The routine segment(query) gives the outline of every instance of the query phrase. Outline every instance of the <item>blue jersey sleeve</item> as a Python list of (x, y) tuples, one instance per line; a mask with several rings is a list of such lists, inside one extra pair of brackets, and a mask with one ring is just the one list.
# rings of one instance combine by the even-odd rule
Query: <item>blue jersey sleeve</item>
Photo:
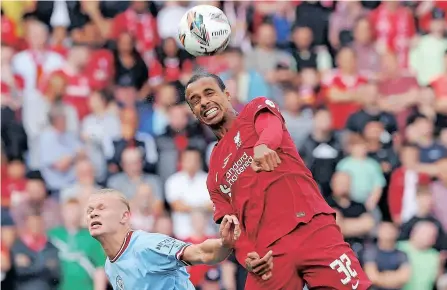
[(162, 234), (150, 233), (144, 233), (138, 240), (138, 249), (137, 256), (144, 265), (148, 272), (156, 273), (157, 272), (163, 272), (175, 270), (185, 266), (190, 265), (181, 259), (184, 251), (190, 244), (184, 242)]

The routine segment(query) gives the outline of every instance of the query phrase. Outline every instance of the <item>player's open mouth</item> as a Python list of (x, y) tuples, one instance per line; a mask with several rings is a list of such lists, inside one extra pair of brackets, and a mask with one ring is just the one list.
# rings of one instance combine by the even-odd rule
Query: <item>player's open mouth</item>
[(213, 107), (209, 109), (205, 111), (204, 111), (203, 115), (205, 118), (210, 120), (211, 119), (217, 115), (219, 110), (218, 108), (214, 107)]
[(98, 228), (103, 224), (97, 221), (95, 221), (91, 223), (90, 226), (91, 229), (96, 229)]

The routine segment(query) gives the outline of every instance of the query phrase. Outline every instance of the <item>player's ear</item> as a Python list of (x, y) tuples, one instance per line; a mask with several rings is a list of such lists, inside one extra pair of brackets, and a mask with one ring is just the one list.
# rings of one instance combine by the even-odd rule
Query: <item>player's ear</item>
[(231, 101), (231, 96), (228, 90), (226, 88), (224, 92), (226, 96), (228, 101)]
[(123, 224), (128, 224), (130, 221), (131, 214), (130, 211), (125, 211), (123, 214), (121, 222)]

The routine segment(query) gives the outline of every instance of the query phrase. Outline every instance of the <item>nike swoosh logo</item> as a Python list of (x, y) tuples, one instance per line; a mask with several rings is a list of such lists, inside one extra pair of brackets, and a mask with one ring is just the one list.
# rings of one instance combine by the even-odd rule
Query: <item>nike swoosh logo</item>
[(352, 285), (352, 289), (355, 290), (358, 288), (359, 284), (359, 280), (357, 280), (355, 284)]

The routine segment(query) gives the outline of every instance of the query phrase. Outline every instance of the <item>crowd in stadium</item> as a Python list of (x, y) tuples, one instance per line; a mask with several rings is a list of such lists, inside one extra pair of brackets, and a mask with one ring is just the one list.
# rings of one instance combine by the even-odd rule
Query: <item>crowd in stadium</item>
[[(232, 40), (228, 49), (219, 55), (194, 58), (180, 48), (177, 38), (177, 24), (188, 8), (199, 3), (192, 1), (32, 1), (1, 1), (1, 268), (3, 289), (27, 290), (72, 289), (103, 290), (109, 287), (102, 267), (106, 258), (100, 246), (83, 227), (84, 203), (91, 193), (102, 187), (116, 188), (131, 200), (132, 224), (135, 229), (162, 233), (196, 243), (218, 234), (211, 218), (213, 209), (206, 186), (208, 160), (216, 140), (211, 131), (197, 123), (184, 99), (184, 85), (197, 69), (219, 75), (224, 81), (237, 109), (258, 96), (266, 96), (279, 105), (297, 149), (320, 187), (321, 193), (337, 213), (337, 221), (343, 234), (358, 256), (375, 289), (447, 290), (447, 1), (289, 1), (279, 2), (249, 1), (207, 1), (222, 9), (232, 24)], [(243, 267), (231, 258), (217, 267), (195, 266), (189, 268), (192, 283), (200, 290), (243, 290), (246, 273)]]

